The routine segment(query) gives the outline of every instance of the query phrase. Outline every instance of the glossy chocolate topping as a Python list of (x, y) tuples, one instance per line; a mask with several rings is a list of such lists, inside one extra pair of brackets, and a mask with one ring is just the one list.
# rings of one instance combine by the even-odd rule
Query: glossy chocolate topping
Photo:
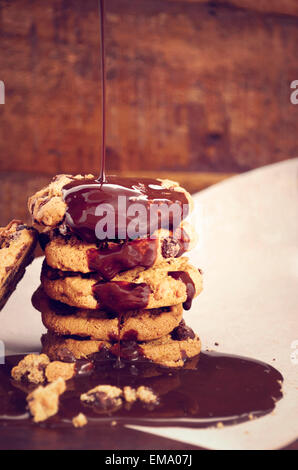
[(105, 280), (110, 280), (118, 273), (139, 266), (146, 268), (153, 266), (157, 256), (158, 239), (146, 239), (139, 239), (122, 243), (113, 243), (111, 242), (105, 246), (103, 245), (98, 248), (93, 248), (89, 249), (87, 254), (88, 258), (88, 266), (91, 271), (99, 272)]
[(135, 283), (123, 281), (113, 281), (109, 282), (98, 282), (93, 287), (94, 296), (97, 300), (101, 309), (108, 311), (117, 312), (121, 313), (126, 311), (143, 309), (147, 307), (149, 298), (151, 291), (148, 285), (144, 283)]
[[(98, 242), (98, 227), (102, 228), (102, 239), (130, 239), (140, 237), (153, 237), (155, 232), (159, 227), (171, 230), (176, 230), (184, 218), (188, 215), (189, 209), (188, 200), (184, 192), (165, 188), (159, 180), (147, 178), (138, 179), (113, 176), (108, 176), (106, 182), (102, 183), (95, 179), (75, 180), (63, 187), (63, 197), (67, 207), (65, 219), (65, 223), (77, 236), (89, 243)], [(176, 219), (173, 211), (168, 208), (175, 203), (174, 209), (178, 207), (181, 212), (180, 220)], [(107, 212), (98, 210), (104, 203), (109, 209), (109, 215), (107, 218)], [(140, 208), (139, 212), (134, 211), (136, 202)], [(159, 209), (156, 213), (153, 204)], [(108, 227), (113, 228), (109, 233)]]

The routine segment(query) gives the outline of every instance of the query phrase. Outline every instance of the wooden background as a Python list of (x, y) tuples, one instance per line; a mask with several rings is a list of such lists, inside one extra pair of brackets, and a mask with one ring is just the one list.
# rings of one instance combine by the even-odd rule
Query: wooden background
[[(109, 171), (130, 172), (152, 172), (156, 175), (176, 177), (192, 191), (200, 189), (229, 175), (298, 155), (298, 107), (290, 103), (290, 83), (298, 77), (298, 0), (239, 0), (206, 2), (202, 0), (106, 0), (107, 108), (107, 166)], [(26, 217), (25, 198), (48, 180), (48, 175), (64, 172), (70, 173), (99, 172), (100, 160), (100, 96), (99, 17), (97, 0), (0, 0), (0, 78), (6, 85), (6, 103), (0, 107), (0, 224), (6, 223), (12, 216)]]

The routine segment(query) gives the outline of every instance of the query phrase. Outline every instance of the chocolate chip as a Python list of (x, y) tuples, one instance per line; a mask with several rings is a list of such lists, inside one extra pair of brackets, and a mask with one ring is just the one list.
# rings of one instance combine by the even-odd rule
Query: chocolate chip
[(75, 307), (74, 306), (70, 306), (59, 301), (53, 299), (49, 299), (49, 303), (51, 308), (54, 312), (57, 315), (66, 316), (71, 315), (75, 315), (77, 312), (79, 310)]
[(186, 325), (184, 320), (182, 320), (178, 326), (171, 332), (171, 336), (173, 340), (181, 341), (189, 339), (194, 339), (195, 337), (195, 335), (192, 329)]
[(117, 408), (121, 404), (121, 400), (117, 397), (111, 397), (106, 393), (102, 391), (99, 391), (89, 396), (92, 398), (92, 404), (97, 407), (103, 410), (111, 410)]
[(68, 363), (72, 363), (76, 362), (76, 359), (72, 352), (66, 347), (60, 347), (57, 352), (57, 356), (60, 361)]
[(130, 329), (130, 330), (125, 332), (122, 339), (124, 341), (137, 341), (138, 339), (138, 332), (136, 330)]
[(39, 243), (43, 251), (44, 250), (45, 250), (46, 245), (50, 242), (50, 236), (46, 233), (40, 233), (39, 236)]
[(68, 237), (68, 239), (70, 238), (71, 234), (70, 230), (66, 224), (65, 223), (61, 223), (58, 228), (60, 234), (64, 237)]
[(26, 225), (22, 224), (20, 226), (19, 224), (16, 228), (16, 231), (20, 231), (28, 228)]
[(45, 195), (45, 197), (39, 202), (38, 209), (39, 210), (50, 201), (50, 198)]
[(162, 243), (162, 256), (165, 258), (172, 258), (176, 257), (179, 252), (180, 248), (178, 241), (173, 239), (174, 238), (167, 237), (169, 238), (165, 238)]

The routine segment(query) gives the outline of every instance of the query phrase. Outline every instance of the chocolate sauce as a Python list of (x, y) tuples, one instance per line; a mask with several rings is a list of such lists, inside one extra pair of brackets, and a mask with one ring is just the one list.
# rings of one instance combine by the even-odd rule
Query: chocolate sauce
[(194, 283), (188, 273), (183, 271), (173, 271), (175, 272), (170, 272), (167, 274), (177, 280), (180, 280), (185, 283), (187, 298), (183, 305), (184, 310), (188, 310), (191, 308), (192, 302), (193, 299), (196, 291)]
[(182, 319), (179, 325), (171, 332), (171, 336), (173, 340), (181, 341), (189, 339), (193, 339), (195, 338), (195, 334), (193, 330), (189, 327), (188, 327), (183, 319)]
[(110, 282), (99, 282), (94, 285), (92, 289), (95, 297), (97, 300), (101, 308), (107, 311), (114, 312), (119, 312), (119, 313), (131, 310), (138, 310), (146, 308), (148, 304), (149, 296), (151, 292), (150, 287), (144, 283), (135, 283), (123, 281), (112, 281)]
[[(252, 359), (216, 353), (203, 353), (186, 362), (184, 367), (178, 370), (163, 368), (152, 363), (136, 353), (133, 346), (130, 352), (128, 343), (126, 351), (129, 358), (121, 369), (113, 369), (114, 360), (99, 353), (94, 358), (94, 367), (87, 375), (77, 376), (68, 382), (67, 391), (61, 396), (59, 413), (42, 424), (34, 424), (26, 408), (26, 395), (32, 386), (12, 381), (10, 377), (10, 370), (23, 356), (6, 357), (6, 365), (0, 365), (0, 431), (15, 426), (22, 426), (33, 436), (38, 428), (72, 427), (71, 419), (81, 411), (88, 417), (88, 425), (100, 431), (104, 425), (116, 420), (119, 426), (129, 424), (157, 426), (208, 427), (221, 422), (225, 425), (237, 423), (270, 413), (274, 409), (276, 401), (282, 397), (281, 387), (282, 377), (278, 371), (269, 365)], [(141, 385), (150, 387), (159, 398), (159, 404), (149, 409), (138, 401), (130, 407), (124, 406), (112, 412), (85, 406), (80, 402), (79, 395), (100, 384), (108, 384), (123, 387), (128, 385), (135, 388)], [(132, 362), (132, 354), (136, 354)], [(81, 436), (78, 431), (78, 441)]]
[(101, 44), (100, 50), (101, 54), (101, 88), (102, 120), (102, 141), (101, 164), (101, 172), (99, 180), (101, 183), (105, 182), (106, 177), (105, 176), (106, 149), (106, 114), (105, 110), (106, 100), (106, 85), (105, 62), (105, 0), (100, 0), (100, 22)]
[[(105, 182), (101, 183), (96, 179), (75, 180), (64, 186), (63, 191), (63, 197), (67, 206), (65, 218), (65, 224), (80, 238), (89, 243), (95, 243), (102, 239), (128, 239), (140, 237), (145, 238), (153, 238), (156, 229), (161, 228), (175, 231), (189, 212), (188, 200), (184, 192), (176, 191), (163, 187), (160, 181), (156, 179), (146, 178), (138, 179), (113, 176), (107, 176)], [(173, 204), (181, 209), (181, 220), (177, 219), (172, 211), (167, 209)], [(104, 208), (104, 204), (109, 210), (108, 216), (106, 211), (98, 212), (98, 207)], [(134, 210), (136, 203), (140, 206), (140, 214)], [(129, 234), (129, 227), (133, 227), (137, 226), (133, 233)], [(153, 204), (160, 209), (155, 213), (153, 209)], [(99, 235), (99, 226), (103, 230)]]
[(148, 285), (144, 283), (136, 283), (121, 281), (114, 281), (110, 282), (99, 282), (93, 286), (92, 290), (101, 308), (109, 312), (117, 312), (118, 316), (117, 354), (117, 366), (122, 368), (121, 354), (123, 346), (120, 343), (121, 325), (126, 311), (133, 310), (139, 310), (147, 307), (151, 291)]
[(155, 263), (157, 256), (157, 249), (158, 243), (157, 239), (150, 239), (139, 239), (132, 241), (126, 241), (123, 243), (113, 243), (111, 242), (98, 248), (92, 248), (87, 251), (88, 261), (88, 266), (91, 271), (99, 272), (105, 280), (111, 280), (117, 273), (139, 266), (146, 268), (150, 267)]

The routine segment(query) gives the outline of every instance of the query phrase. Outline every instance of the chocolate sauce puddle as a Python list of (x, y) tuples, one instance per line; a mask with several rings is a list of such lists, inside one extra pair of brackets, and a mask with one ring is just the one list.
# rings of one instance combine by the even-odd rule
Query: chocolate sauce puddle
[[(94, 365), (93, 369), (87, 368), (89, 374), (82, 374), (67, 382), (67, 391), (61, 396), (59, 413), (42, 424), (34, 424), (26, 409), (26, 393), (33, 389), (31, 385), (13, 382), (10, 377), (10, 370), (23, 356), (6, 357), (6, 364), (0, 366), (0, 428), (18, 425), (35, 432), (36, 427), (52, 428), (70, 426), (72, 418), (82, 411), (88, 418), (88, 426), (99, 428), (114, 421), (123, 426), (128, 424), (158, 426), (179, 426), (196, 428), (214, 426), (219, 422), (229, 425), (238, 423), (270, 413), (274, 409), (276, 401), (282, 398), (281, 385), (283, 378), (279, 372), (269, 365), (253, 359), (211, 352), (205, 352), (186, 362), (182, 369), (177, 370), (160, 367), (138, 356), (132, 361), (124, 361), (124, 367), (117, 369), (113, 368), (114, 359), (99, 353), (93, 357)], [(160, 403), (156, 406), (149, 408), (137, 401), (129, 408), (125, 405), (115, 411), (108, 412), (96, 407), (85, 406), (80, 402), (79, 395), (100, 384), (108, 384), (120, 387), (128, 385), (135, 388), (141, 385), (150, 387), (159, 397)]]

